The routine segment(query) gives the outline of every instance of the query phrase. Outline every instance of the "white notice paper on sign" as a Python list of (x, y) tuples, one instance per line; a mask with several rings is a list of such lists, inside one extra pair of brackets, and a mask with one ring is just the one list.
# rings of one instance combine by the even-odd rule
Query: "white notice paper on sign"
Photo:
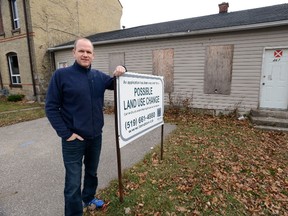
[(164, 124), (163, 116), (164, 112), (164, 97), (163, 99), (164, 91), (164, 81), (162, 76), (158, 76), (142, 74), (128, 72), (123, 75), (117, 78), (117, 108), (118, 122), (119, 140), (119, 144), (120, 148), (124, 146), (139, 137), (161, 125)]

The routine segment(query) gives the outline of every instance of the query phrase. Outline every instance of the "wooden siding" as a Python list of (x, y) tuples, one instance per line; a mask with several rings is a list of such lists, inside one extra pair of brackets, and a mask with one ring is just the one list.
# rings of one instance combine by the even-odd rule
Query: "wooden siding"
[[(245, 112), (258, 107), (259, 98), (260, 78), (261, 74), (263, 53), (265, 47), (287, 47), (288, 41), (288, 29), (281, 29), (260, 30), (236, 32), (227, 34), (216, 34), (210, 35), (157, 40), (150, 40), (126, 43), (122, 43), (115, 45), (108, 44), (95, 47), (96, 55), (93, 66), (103, 71), (108, 71), (109, 63), (109, 53), (125, 52), (125, 64), (129, 71), (140, 73), (152, 74), (153, 68), (153, 62), (152, 60), (153, 50), (160, 49), (174, 49), (174, 92), (170, 95), (174, 103), (180, 103), (187, 99), (191, 106), (196, 108), (232, 111), (237, 108), (241, 112)], [(234, 45), (231, 87), (231, 91), (229, 95), (204, 94), (204, 76), (205, 54), (207, 46), (212, 46), (222, 45)], [(56, 56), (56, 62), (68, 59), (73, 62), (71, 51), (57, 51)], [(113, 93), (106, 94), (106, 100), (112, 100)], [(165, 95), (165, 104), (169, 103), (168, 95)]]

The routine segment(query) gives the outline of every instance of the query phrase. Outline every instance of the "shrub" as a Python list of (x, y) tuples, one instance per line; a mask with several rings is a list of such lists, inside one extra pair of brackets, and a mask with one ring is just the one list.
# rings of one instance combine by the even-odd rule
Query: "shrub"
[(20, 94), (12, 94), (8, 96), (7, 99), (8, 101), (13, 102), (21, 101), (24, 97), (24, 95)]

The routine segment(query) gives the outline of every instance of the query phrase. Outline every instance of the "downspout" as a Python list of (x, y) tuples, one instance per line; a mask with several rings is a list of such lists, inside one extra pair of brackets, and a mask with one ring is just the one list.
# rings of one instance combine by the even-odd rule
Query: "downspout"
[(2, 80), (1, 71), (0, 72), (0, 90), (2, 90), (4, 88)]
[(50, 59), (51, 63), (51, 67), (54, 72), (56, 69), (56, 67), (55, 54), (53, 50), (51, 53), (50, 51), (50, 55), (51, 61)]
[(33, 96), (35, 97), (37, 95), (36, 90), (36, 86), (35, 82), (34, 73), (35, 70), (34, 65), (32, 59), (32, 55), (31, 40), (29, 34), (29, 28), (28, 17), (27, 13), (26, 0), (23, 0), (24, 13), (25, 21), (26, 31), (27, 43), (29, 56), (29, 60), (31, 72), (32, 81), (33, 89)]

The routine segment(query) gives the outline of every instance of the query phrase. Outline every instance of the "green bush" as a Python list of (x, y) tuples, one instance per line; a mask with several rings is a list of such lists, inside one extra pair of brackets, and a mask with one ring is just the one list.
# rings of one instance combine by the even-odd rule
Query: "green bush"
[(24, 95), (20, 94), (12, 94), (8, 96), (7, 99), (8, 101), (13, 102), (21, 101), (24, 97)]

